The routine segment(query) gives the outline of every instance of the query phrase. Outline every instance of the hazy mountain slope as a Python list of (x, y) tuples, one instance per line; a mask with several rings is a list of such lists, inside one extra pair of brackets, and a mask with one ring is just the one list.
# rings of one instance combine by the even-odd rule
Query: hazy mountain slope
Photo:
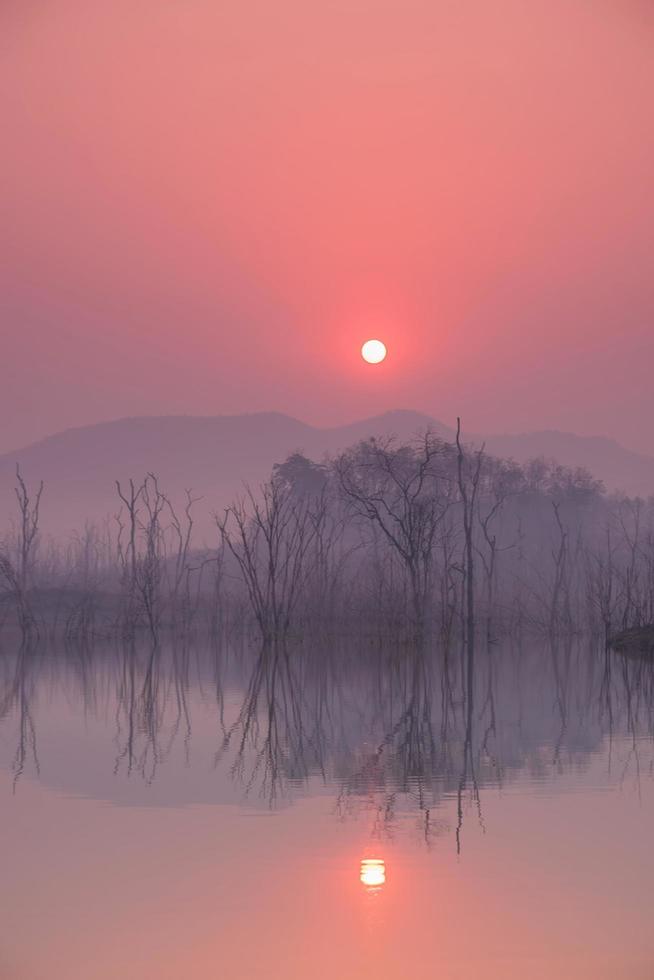
[(43, 478), (46, 486), (42, 509), (45, 527), (58, 531), (79, 527), (87, 516), (94, 520), (118, 510), (115, 480), (141, 479), (149, 471), (156, 473), (163, 488), (177, 501), (181, 501), (185, 488), (193, 488), (194, 494), (205, 498), (197, 510), (206, 514), (224, 505), (242, 486), (243, 481), (258, 482), (267, 475), (272, 465), (294, 449), (308, 443), (313, 430), (299, 421), (273, 412), (260, 415), (205, 417), (167, 417), (133, 418), (68, 430), (0, 458), (0, 499), (14, 503), (10, 498), (16, 461), (20, 463), (24, 476), (33, 483)]
[(486, 445), (489, 451), (497, 455), (512, 457), (520, 462), (538, 455), (556, 459), (561, 463), (571, 466), (584, 466), (604, 482), (608, 490), (620, 490), (632, 495), (647, 497), (654, 494), (654, 458), (627, 450), (614, 440), (604, 437), (584, 437), (556, 431), (543, 431), (516, 435), (498, 435), (486, 437)]
[[(187, 486), (204, 499), (197, 509), (200, 529), (204, 535), (211, 531), (211, 512), (224, 506), (242, 487), (243, 480), (256, 484), (267, 477), (273, 464), (298, 448), (316, 459), (371, 436), (381, 437), (390, 433), (406, 439), (429, 426), (446, 438), (453, 438), (453, 430), (424, 415), (409, 411), (394, 411), (342, 427), (319, 429), (278, 413), (208, 417), (175, 416), (126, 419), (69, 430), (0, 457), (0, 515), (3, 524), (15, 505), (12, 488), (16, 461), (31, 484), (42, 478), (46, 485), (42, 508), (44, 527), (57, 533), (81, 526), (86, 519), (98, 520), (117, 511), (115, 480), (139, 479), (148, 471), (155, 472), (173, 499), (180, 501)], [(535, 455), (552, 456), (567, 464), (587, 466), (611, 488), (644, 495), (654, 492), (654, 459), (629, 452), (611, 439), (579, 437), (555, 431), (518, 435), (485, 437), (488, 451), (522, 460)], [(481, 437), (470, 434), (467, 438), (479, 442)]]

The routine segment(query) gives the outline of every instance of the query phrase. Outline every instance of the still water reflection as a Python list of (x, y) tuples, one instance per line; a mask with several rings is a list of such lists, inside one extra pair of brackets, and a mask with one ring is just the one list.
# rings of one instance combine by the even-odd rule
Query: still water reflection
[(0, 658), (0, 790), (3, 812), (0, 977), (9, 980), (269, 978), (524, 978), (652, 978), (654, 951), (649, 909), (654, 862), (651, 840), (654, 812), (654, 673), (650, 663), (622, 658), (588, 644), (546, 645), (535, 643), (478, 650), (470, 698), (464, 657), (457, 651), (339, 645), (253, 650), (245, 646), (94, 647), (21, 649), (6, 643)]
[(369, 888), (378, 888), (382, 886), (386, 883), (386, 877), (385, 862), (381, 859), (364, 859), (361, 861), (360, 874), (360, 879), (363, 885)]

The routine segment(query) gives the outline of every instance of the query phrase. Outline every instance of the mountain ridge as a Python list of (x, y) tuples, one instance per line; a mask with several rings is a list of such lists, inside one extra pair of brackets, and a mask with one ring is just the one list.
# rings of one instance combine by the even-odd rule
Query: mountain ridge
[[(83, 525), (86, 519), (96, 521), (117, 511), (115, 480), (139, 479), (149, 471), (155, 472), (173, 499), (180, 499), (186, 488), (191, 488), (216, 510), (228, 503), (246, 481), (255, 485), (268, 477), (272, 466), (296, 450), (316, 459), (339, 451), (365, 438), (395, 435), (398, 439), (408, 439), (429, 427), (444, 439), (454, 439), (455, 429), (430, 416), (408, 409), (395, 409), (341, 426), (317, 427), (280, 412), (259, 412), (243, 414), (207, 416), (182, 415), (133, 416), (62, 430), (17, 450), (0, 455), (0, 517), (3, 527), (15, 504), (12, 490), (17, 462), (31, 485), (43, 478), (46, 490), (42, 506), (44, 527), (57, 533)], [(616, 440), (601, 436), (586, 437), (551, 429), (513, 434), (483, 435), (465, 432), (466, 441), (479, 446), (483, 440), (489, 453), (515, 458), (519, 463), (535, 456), (548, 456), (566, 465), (586, 467), (611, 490), (621, 490), (632, 495), (648, 496), (654, 492), (654, 459), (622, 447)]]

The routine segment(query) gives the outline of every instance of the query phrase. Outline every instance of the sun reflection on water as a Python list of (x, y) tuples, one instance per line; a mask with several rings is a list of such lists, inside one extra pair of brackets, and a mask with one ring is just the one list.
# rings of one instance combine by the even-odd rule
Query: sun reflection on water
[(385, 862), (380, 859), (365, 859), (361, 861), (360, 872), (360, 880), (362, 884), (368, 888), (381, 888), (386, 882), (386, 875)]

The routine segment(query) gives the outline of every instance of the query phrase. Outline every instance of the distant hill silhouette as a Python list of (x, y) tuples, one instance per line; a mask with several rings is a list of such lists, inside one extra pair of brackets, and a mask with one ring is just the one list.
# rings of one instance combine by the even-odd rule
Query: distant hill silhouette
[[(445, 439), (453, 439), (455, 430), (421, 413), (397, 410), (340, 427), (319, 429), (278, 412), (208, 417), (179, 416), (130, 418), (67, 430), (0, 457), (0, 528), (16, 505), (12, 490), (16, 462), (30, 483), (43, 479), (46, 486), (42, 504), (43, 528), (59, 534), (118, 511), (115, 480), (139, 479), (150, 470), (158, 475), (162, 486), (177, 503), (187, 487), (204, 498), (197, 507), (198, 529), (205, 537), (212, 533), (211, 515), (240, 492), (244, 481), (257, 485), (269, 475), (273, 463), (283, 461), (289, 453), (299, 449), (315, 460), (349, 446), (364, 438), (394, 435), (404, 440), (430, 427)], [(478, 443), (484, 438), (488, 452), (521, 460), (544, 454), (568, 465), (583, 465), (604, 481), (607, 487), (643, 497), (654, 493), (654, 458), (630, 452), (611, 439), (548, 431), (514, 435), (481, 436), (466, 432), (466, 440)]]

